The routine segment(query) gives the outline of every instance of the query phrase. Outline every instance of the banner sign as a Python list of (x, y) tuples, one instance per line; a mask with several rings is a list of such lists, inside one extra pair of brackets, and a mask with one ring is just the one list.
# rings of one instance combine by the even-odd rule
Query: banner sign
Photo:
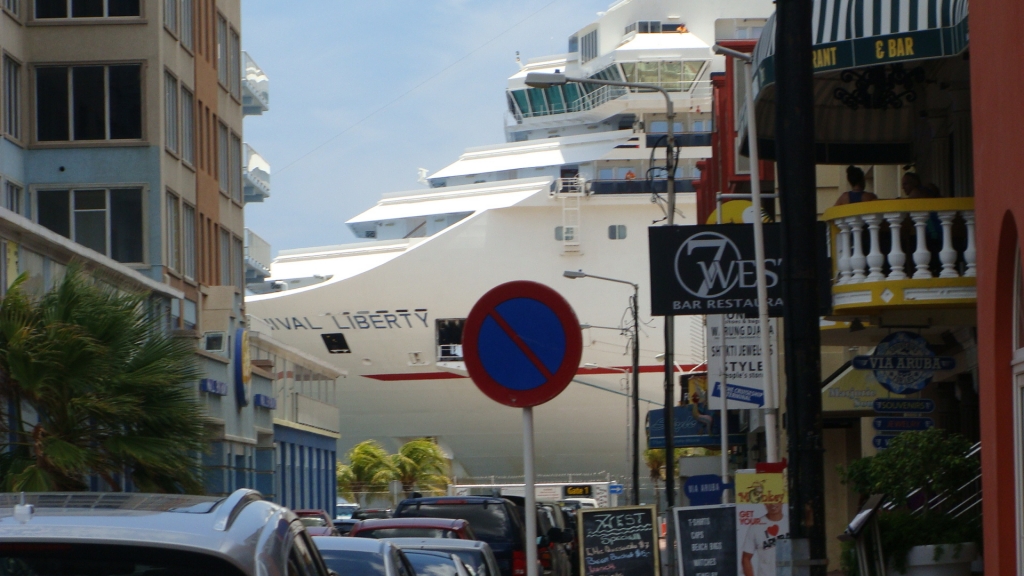
[(736, 498), (736, 540), (738, 544), (736, 556), (740, 574), (755, 574), (759, 576), (775, 576), (776, 572), (775, 547), (778, 540), (790, 537), (789, 510), (785, 476), (780, 473), (738, 474), (735, 475)]
[(654, 506), (635, 506), (618, 508), (581, 508), (578, 512), (578, 544), (582, 574), (606, 576), (656, 576), (660, 574), (658, 529), (657, 514)]
[[(713, 447), (720, 447), (720, 413), (701, 413), (695, 404), (688, 406), (676, 406), (673, 411), (674, 443), (675, 448), (708, 446)], [(648, 448), (655, 449), (665, 448), (664, 417), (664, 409), (649, 410), (647, 417)], [(729, 413), (729, 445), (746, 444), (746, 434), (739, 431), (739, 412)], [(696, 410), (698, 417), (693, 416)]]
[(881, 340), (871, 355), (857, 356), (853, 359), (853, 368), (860, 370), (872, 370), (879, 383), (891, 392), (898, 394), (909, 394), (921, 391), (931, 382), (935, 372), (954, 369), (956, 365), (955, 358), (937, 356), (923, 337), (911, 332), (902, 331), (890, 334)]
[(920, 431), (927, 430), (934, 427), (934, 421), (930, 418), (900, 417), (877, 417), (873, 419), (873, 429), (880, 431), (891, 432)]
[(728, 575), (738, 574), (736, 562), (736, 514), (734, 505), (716, 505), (714, 506), (698, 506), (672, 509), (679, 556), (677, 563), (679, 576), (695, 576), (711, 574)]
[(929, 399), (913, 399), (879, 398), (874, 400), (873, 405), (874, 411), (880, 413), (930, 413), (934, 411), (935, 407), (934, 401)]
[[(721, 387), (723, 372), (726, 378), (728, 394), (728, 408), (733, 409), (750, 409), (767, 408), (764, 403), (765, 390), (764, 368), (761, 356), (760, 326), (757, 318), (747, 318), (739, 314), (707, 315), (707, 373), (711, 388), (709, 404), (711, 410), (721, 409)], [(769, 319), (770, 367), (777, 381), (778, 376), (777, 337), (777, 320)], [(725, 371), (723, 369), (722, 341), (724, 332), (725, 341)]]
[(684, 481), (683, 490), (688, 498), (691, 505), (695, 506), (712, 505), (721, 503), (721, 498), (724, 488), (721, 476), (714, 474), (703, 474), (701, 475), (691, 476)]

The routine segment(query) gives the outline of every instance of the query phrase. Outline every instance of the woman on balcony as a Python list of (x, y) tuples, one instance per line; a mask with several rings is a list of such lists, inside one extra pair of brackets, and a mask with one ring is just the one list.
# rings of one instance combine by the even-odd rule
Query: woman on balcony
[(851, 188), (849, 191), (843, 193), (835, 203), (836, 206), (876, 200), (877, 196), (873, 193), (864, 191), (865, 185), (865, 177), (864, 173), (860, 168), (850, 165), (846, 170), (847, 180)]

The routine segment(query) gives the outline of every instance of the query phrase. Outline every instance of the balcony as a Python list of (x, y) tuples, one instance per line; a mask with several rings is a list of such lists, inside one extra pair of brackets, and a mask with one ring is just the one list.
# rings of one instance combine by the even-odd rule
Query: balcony
[(247, 228), (245, 230), (245, 260), (246, 284), (260, 283), (270, 276), (270, 270), (269, 266), (272, 260), (270, 244)]
[[(656, 193), (663, 194), (667, 192), (667, 180), (661, 179), (648, 180), (644, 179), (622, 180), (601, 179), (587, 181), (588, 193), (596, 195), (611, 194), (649, 194)], [(675, 191), (679, 193), (688, 192), (694, 192), (693, 178), (676, 178), (675, 183)]]
[(244, 202), (261, 202), (270, 197), (270, 164), (248, 144), (244, 144), (243, 186)]
[(242, 52), (244, 75), (242, 79), (243, 95), (243, 115), (260, 115), (269, 110), (269, 80), (267, 76), (251, 57), (246, 52)]
[(976, 260), (973, 198), (883, 200), (832, 207), (825, 211), (823, 219), (828, 222), (832, 267), (833, 312), (837, 316), (876, 313), (887, 310), (908, 310), (924, 308), (972, 308), (976, 301)]

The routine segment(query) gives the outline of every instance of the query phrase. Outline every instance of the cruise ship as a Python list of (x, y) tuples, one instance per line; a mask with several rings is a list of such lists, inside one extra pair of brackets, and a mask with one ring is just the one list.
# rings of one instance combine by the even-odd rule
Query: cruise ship
[[(424, 188), (383, 194), (378, 203), (347, 222), (359, 243), (280, 251), (267, 276), (246, 299), (251, 326), (336, 366), (344, 376), (338, 382), (341, 433), (339, 455), (361, 440), (376, 439), (392, 450), (408, 439), (431, 436), (451, 456), (455, 477), (508, 478), (523, 474), (521, 411), (497, 404), (477, 390), (462, 364), (461, 325), (478, 297), (501, 282), (532, 279), (556, 289), (571, 303), (581, 324), (584, 348), (577, 376), (559, 397), (534, 409), (538, 477), (629, 479), (630, 455), (631, 286), (589, 278), (569, 279), (563, 273), (569, 269), (640, 285), (640, 414), (663, 406), (663, 318), (650, 316), (647, 228), (666, 221), (665, 103), (662, 94), (576, 82), (540, 89), (524, 84), (528, 72), (561, 72), (573, 77), (659, 84), (670, 93), (675, 109), (677, 225), (697, 224), (693, 181), (699, 177), (698, 162), (711, 155), (711, 75), (726, 66), (711, 50), (716, 39), (757, 38), (773, 8), (771, 0), (620, 0), (568, 37), (567, 53), (526, 60), (509, 71), (504, 144), (468, 149), (455, 162), (427, 176)], [(676, 321), (676, 371), (698, 370), (705, 358), (702, 318), (680, 316)]]

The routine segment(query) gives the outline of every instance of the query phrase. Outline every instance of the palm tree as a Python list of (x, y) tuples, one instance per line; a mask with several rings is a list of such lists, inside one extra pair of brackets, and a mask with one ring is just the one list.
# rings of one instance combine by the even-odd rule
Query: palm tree
[(390, 455), (379, 443), (373, 440), (366, 440), (352, 447), (347, 455), (349, 465), (341, 464), (338, 468), (338, 475), (339, 491), (343, 485), (349, 494), (359, 497), (368, 493), (387, 493), (389, 486), (389, 481), (397, 477), (397, 471), (394, 467)]
[(162, 317), (149, 308), (147, 296), (102, 288), (74, 265), (55, 288), (36, 301), (23, 291), (23, 278), (18, 278), (0, 305), (0, 399), (13, 408), (1, 425), (0, 489), (11, 491), (85, 490), (87, 476), (95, 474), (113, 490), (120, 490), (119, 474), (131, 478), (137, 488), (147, 491), (200, 493), (203, 485), (197, 456), (208, 447), (204, 413), (191, 386), (201, 375), (194, 356), (194, 342), (170, 336), (164, 329)]
[(441, 448), (427, 437), (406, 442), (397, 453), (390, 456), (397, 475), (395, 479), (402, 481), (402, 490), (407, 493), (416, 488), (429, 493), (444, 493), (448, 484), (449, 462)]
[(654, 482), (655, 492), (655, 502), (660, 502), (660, 494), (659, 483), (663, 478), (665, 463), (665, 449), (646, 449), (643, 453), (644, 460), (649, 470), (649, 478)]

